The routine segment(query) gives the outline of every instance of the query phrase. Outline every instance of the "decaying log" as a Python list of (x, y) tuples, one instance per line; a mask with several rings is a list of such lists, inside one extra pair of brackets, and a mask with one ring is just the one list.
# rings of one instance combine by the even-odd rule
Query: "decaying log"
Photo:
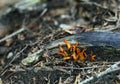
[(55, 41), (50, 43), (47, 47), (50, 47), (54, 45), (55, 47), (56, 43), (58, 45), (59, 43), (60, 45), (64, 38), (65, 39), (66, 39), (71, 42), (80, 42), (82, 46), (84, 44), (87, 46), (110, 46), (116, 48), (120, 48), (120, 33), (118, 32), (103, 31), (98, 31), (100, 32), (96, 31), (92, 31), (90, 32), (82, 33), (75, 35), (69, 36)]
[(111, 46), (116, 48), (120, 48), (120, 33), (118, 32), (90, 32), (86, 33), (82, 33), (78, 35), (76, 35), (76, 40), (80, 42), (90, 43), (91, 44), (95, 46)]
[(48, 44), (45, 46), (44, 47), (44, 48), (39, 50), (36, 52), (32, 54), (28, 55), (28, 57), (22, 60), (22, 64), (25, 65), (27, 65), (33, 62), (35, 62), (39, 59), (41, 52), (45, 51), (43, 50), (46, 49), (51, 49), (57, 47), (60, 43), (60, 45), (64, 45), (63, 40), (65, 39), (69, 41), (73, 44), (77, 42), (80, 42), (80, 46), (84, 46), (82, 47), (87, 46), (111, 46), (115, 48), (120, 48), (120, 44), (119, 46), (120, 40), (120, 33), (118, 32), (101, 32), (93, 31), (91, 32), (81, 33), (79, 34), (70, 36), (63, 38), (60, 39), (52, 42)]

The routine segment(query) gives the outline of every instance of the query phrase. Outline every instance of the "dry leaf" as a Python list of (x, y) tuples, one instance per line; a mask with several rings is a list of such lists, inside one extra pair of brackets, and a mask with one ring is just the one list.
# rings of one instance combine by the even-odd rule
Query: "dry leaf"
[(10, 46), (13, 42), (13, 39), (12, 38), (8, 38), (6, 41), (6, 46)]

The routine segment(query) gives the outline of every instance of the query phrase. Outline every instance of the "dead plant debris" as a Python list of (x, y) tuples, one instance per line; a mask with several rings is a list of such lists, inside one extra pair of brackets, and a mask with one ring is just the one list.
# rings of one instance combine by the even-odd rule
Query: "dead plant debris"
[(120, 40), (120, 0), (0, 0), (0, 84), (120, 84), (120, 44), (119, 46)]

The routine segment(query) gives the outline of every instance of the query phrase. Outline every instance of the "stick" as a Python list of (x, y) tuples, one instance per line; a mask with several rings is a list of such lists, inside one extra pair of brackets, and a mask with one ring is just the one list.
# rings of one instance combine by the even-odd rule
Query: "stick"
[[(10, 38), (24, 31), (25, 30), (29, 29), (25, 27), (25, 19), (23, 22), (22, 28), (21, 28), (15, 32), (14, 32), (11, 34), (1, 39), (0, 38), (0, 43), (8, 39), (9, 38)], [(47, 9), (44, 9), (40, 15), (37, 20), (34, 21), (36, 21), (44, 15), (47, 11)], [(32, 21), (31, 25), (33, 23)]]
[(6, 69), (10, 66), (12, 62), (20, 56), (20, 54), (29, 46), (25, 46), (22, 50), (17, 53), (13, 58), (4, 68), (0, 73), (1, 76), (5, 73)]
[(0, 38), (0, 43), (8, 39), (9, 38), (10, 38), (24, 31), (25, 30), (27, 29), (23, 27), (24, 28), (21, 28), (15, 32), (14, 32), (11, 34), (1, 39)]
[(104, 71), (98, 74), (96, 74), (96, 75), (89, 78), (79, 83), (80, 84), (89, 84), (91, 82), (98, 80), (100, 78), (102, 78), (107, 75), (107, 74), (112, 73), (119, 71), (120, 73), (120, 61), (116, 63)]

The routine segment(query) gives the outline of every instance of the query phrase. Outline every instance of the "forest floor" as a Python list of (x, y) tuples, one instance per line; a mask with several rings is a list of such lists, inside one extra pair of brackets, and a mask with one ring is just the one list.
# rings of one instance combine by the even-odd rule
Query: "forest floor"
[[(21, 13), (17, 10), (11, 12), (2, 18), (2, 20), (5, 19), (3, 23), (7, 21), (10, 27), (12, 28), (9, 33), (6, 37), (11, 37), (7, 38), (4, 37), (0, 39), (0, 84), (2, 83), (5, 84), (120, 84), (120, 72), (119, 67), (114, 69), (110, 72), (104, 72), (118, 62), (120, 68), (120, 48), (116, 48), (112, 46), (94, 46), (84, 45), (79, 42), (75, 49), (79, 48), (81, 51), (78, 53), (76, 50), (75, 53), (79, 54), (81, 53), (83, 58), (77, 59), (77, 60), (73, 57), (69, 58), (65, 58), (65, 53), (61, 55), (60, 52), (68, 51), (67, 54), (71, 56), (74, 51), (68, 48), (71, 43), (70, 47), (74, 47), (74, 46), (77, 41), (66, 41), (67, 46), (63, 43), (66, 37), (76, 35), (81, 33), (85, 33), (93, 31), (102, 31), (119, 32), (120, 28), (120, 10), (119, 8), (120, 4), (119, 0), (82, 0), (76, 0), (72, 2), (72, 0), (51, 0), (45, 4), (49, 5), (40, 11), (32, 11), (25, 13)], [(94, 80), (83, 83), (82, 82), (91, 77), (93, 77)], [(58, 46), (59, 43), (53, 43), (58, 40), (61, 44)], [(61, 45), (65, 49), (63, 50), (59, 49)], [(103, 71), (105, 74), (98, 77)], [(53, 46), (49, 47), (52, 42)], [(14, 34), (11, 36), (9, 35)], [(84, 51), (82, 50), (87, 49)]]

